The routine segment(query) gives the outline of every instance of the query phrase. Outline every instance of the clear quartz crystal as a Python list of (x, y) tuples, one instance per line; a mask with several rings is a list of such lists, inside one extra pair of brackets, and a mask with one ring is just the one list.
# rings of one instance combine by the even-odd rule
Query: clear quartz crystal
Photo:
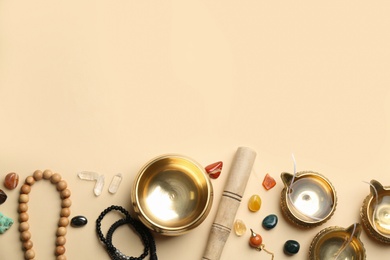
[(95, 196), (99, 196), (102, 192), (104, 185), (104, 175), (100, 175), (97, 179), (95, 184), (94, 191)]
[(122, 180), (122, 175), (123, 174), (119, 173), (115, 175), (112, 180), (109, 187), (109, 192), (113, 194), (115, 194), (117, 191), (119, 187)]
[(78, 173), (78, 177), (83, 180), (89, 180), (94, 181), (98, 179), (99, 178), (99, 174), (95, 172), (89, 171), (83, 171)]

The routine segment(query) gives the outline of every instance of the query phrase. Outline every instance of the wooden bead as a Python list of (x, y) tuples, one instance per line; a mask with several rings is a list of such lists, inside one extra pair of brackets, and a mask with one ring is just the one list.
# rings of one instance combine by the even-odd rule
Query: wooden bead
[(58, 227), (57, 229), (56, 236), (65, 236), (67, 234), (67, 230), (66, 227)]
[(60, 214), (61, 217), (69, 217), (71, 213), (69, 208), (62, 208)]
[(47, 180), (49, 180), (53, 174), (52, 171), (47, 169), (47, 171), (46, 169), (43, 173), (43, 178)]
[(64, 246), (57, 246), (55, 252), (56, 256), (62, 255), (64, 254), (66, 250)]
[(58, 223), (58, 226), (61, 227), (67, 227), (69, 224), (69, 219), (66, 217), (61, 217)]
[(71, 195), (71, 191), (69, 189), (65, 189), (61, 191), (60, 195), (61, 199), (65, 199), (70, 197)]
[(35, 178), (34, 180), (33, 176), (28, 176), (25, 181), (25, 183), (31, 186), (32, 185), (35, 183)]
[(57, 189), (58, 191), (62, 191), (66, 189), (67, 188), (67, 184), (65, 180), (62, 180), (58, 182), (57, 185)]
[(25, 194), (20, 194), (19, 199), (19, 203), (25, 203), (29, 202), (29, 195)]
[(28, 250), (32, 248), (33, 246), (33, 242), (30, 240), (26, 241), (24, 241), (22, 245), (24, 249), (24, 250)]
[(29, 219), (29, 214), (28, 216), (27, 212), (22, 212), (24, 213), (20, 213), (19, 216), (19, 222), (27, 222)]
[(51, 183), (56, 184), (61, 181), (62, 178), (60, 174), (56, 173), (54, 173), (51, 177), (50, 179)]
[(31, 233), (27, 230), (28, 231), (23, 231), (20, 236), (21, 240), (23, 241), (27, 241), (31, 239)]
[(41, 180), (43, 177), (43, 175), (42, 171), (38, 170), (36, 170), (33, 174), (33, 178), (37, 181)]
[(70, 207), (72, 203), (70, 199), (68, 197), (67, 199), (63, 199), (61, 203), (61, 207), (64, 208), (68, 208)]
[(66, 260), (67, 259), (65, 255), (60, 255), (56, 257), (56, 260)]
[(62, 246), (66, 244), (66, 240), (65, 236), (58, 236), (56, 239), (56, 245), (58, 246)]
[(30, 249), (26, 251), (25, 254), (25, 258), (29, 260), (30, 259), (34, 259), (35, 255), (35, 253), (33, 249)]
[(21, 222), (19, 225), (19, 231), (22, 232), (27, 231), (29, 230), (29, 226), (28, 222)]
[(20, 190), (20, 193), (23, 194), (29, 194), (31, 190), (31, 186), (27, 184), (23, 184)]
[(26, 203), (20, 203), (18, 208), (18, 212), (20, 213), (27, 212), (28, 208), (28, 204)]

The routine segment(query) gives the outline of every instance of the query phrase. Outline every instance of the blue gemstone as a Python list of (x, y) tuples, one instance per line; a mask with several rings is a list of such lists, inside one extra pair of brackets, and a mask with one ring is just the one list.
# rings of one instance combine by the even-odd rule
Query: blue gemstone
[(297, 254), (300, 248), (300, 244), (297, 241), (293, 240), (287, 240), (284, 245), (284, 253), (288, 255), (292, 255)]
[(277, 224), (278, 222), (278, 218), (275, 214), (271, 214), (267, 216), (263, 219), (262, 224), (262, 226), (267, 230), (273, 229)]
[(74, 227), (81, 227), (87, 224), (88, 221), (86, 217), (82, 216), (76, 216), (71, 219), (71, 225)]

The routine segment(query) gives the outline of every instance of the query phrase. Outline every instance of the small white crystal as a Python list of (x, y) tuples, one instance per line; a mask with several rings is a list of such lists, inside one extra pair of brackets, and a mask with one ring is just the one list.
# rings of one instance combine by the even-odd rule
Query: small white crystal
[(95, 196), (99, 196), (102, 192), (104, 185), (104, 175), (101, 175), (97, 178), (96, 183), (94, 188), (94, 192)]
[(109, 192), (113, 194), (117, 192), (118, 189), (122, 180), (122, 175), (123, 174), (119, 173), (118, 174), (114, 176), (110, 184), (109, 188)]
[(80, 179), (85, 180), (89, 180), (94, 181), (98, 179), (99, 175), (98, 173), (90, 171), (82, 171), (77, 174)]

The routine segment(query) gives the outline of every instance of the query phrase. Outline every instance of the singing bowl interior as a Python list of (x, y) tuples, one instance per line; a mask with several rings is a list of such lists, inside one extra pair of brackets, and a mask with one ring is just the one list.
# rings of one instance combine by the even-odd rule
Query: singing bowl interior
[(336, 197), (335, 190), (329, 182), (321, 176), (317, 174), (304, 174), (296, 178), (291, 188), (290, 194), (286, 194), (287, 206), (293, 216), (298, 220), (307, 224), (313, 223), (319, 223), (329, 218), (335, 209), (336, 205)]
[(387, 244), (390, 244), (390, 190), (383, 190), (378, 193), (378, 197), (370, 195), (366, 198), (365, 204), (363, 207), (363, 216), (362, 216), (365, 227), (369, 229), (371, 235), (381, 241)]
[(349, 243), (350, 235), (345, 229), (335, 227), (331, 227), (324, 230), (317, 235), (313, 240), (310, 248), (309, 257), (310, 260), (327, 259), (334, 259), (337, 255), (337, 259), (354, 260), (362, 260), (366, 259), (365, 249), (362, 243), (358, 237), (353, 237)]
[(186, 232), (198, 226), (206, 217), (212, 204), (212, 185), (203, 167), (192, 160), (183, 156), (167, 155), (155, 159), (150, 162), (140, 171), (135, 183), (133, 191), (133, 202), (135, 210), (139, 215), (140, 219), (146, 226), (155, 231), (167, 235), (178, 235)]

